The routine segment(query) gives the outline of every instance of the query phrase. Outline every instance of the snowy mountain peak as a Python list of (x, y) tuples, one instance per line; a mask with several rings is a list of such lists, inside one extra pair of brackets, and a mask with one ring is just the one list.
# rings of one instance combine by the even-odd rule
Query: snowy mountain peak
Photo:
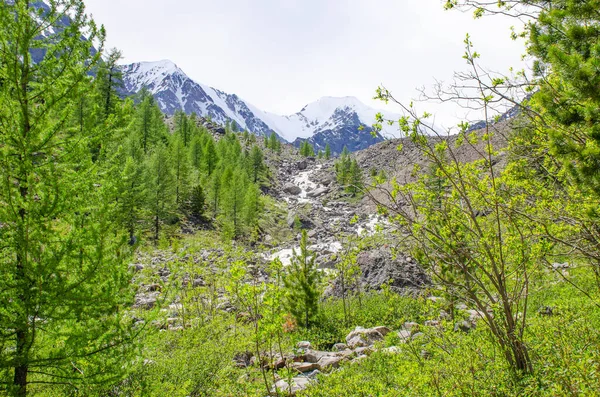
[(123, 72), (127, 79), (126, 83), (132, 84), (132, 90), (137, 92), (144, 86), (151, 90), (154, 94), (155, 93), (152, 88), (160, 87), (160, 83), (170, 76), (174, 76), (187, 77), (183, 71), (177, 67), (175, 63), (169, 60), (160, 60), (162, 61), (150, 62), (141, 62), (128, 65), (123, 68)]
[(355, 97), (324, 97), (305, 106), (300, 112), (287, 116), (279, 115), (263, 111), (233, 94), (229, 94), (191, 80), (173, 61), (163, 60), (155, 62), (143, 62), (122, 66), (125, 88), (128, 94), (139, 92), (144, 86), (152, 93), (163, 112), (170, 115), (174, 114), (177, 110), (209, 117), (217, 123), (235, 122), (239, 127), (260, 135), (268, 135), (274, 132), (287, 141), (299, 144), (301, 140), (308, 140), (315, 145), (316, 149), (323, 149), (327, 142), (334, 152), (340, 152), (344, 145), (348, 145), (350, 150), (359, 150), (382, 140), (381, 136), (372, 137), (370, 127), (376, 120), (375, 115), (380, 111), (370, 108)]

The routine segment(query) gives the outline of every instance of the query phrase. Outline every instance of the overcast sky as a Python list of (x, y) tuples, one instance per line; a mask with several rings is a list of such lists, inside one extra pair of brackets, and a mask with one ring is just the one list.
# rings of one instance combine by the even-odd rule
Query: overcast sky
[(511, 66), (522, 67), (523, 42), (512, 42), (509, 27), (516, 22), (498, 17), (473, 20), (471, 14), (443, 11), (443, 0), (128, 0), (85, 0), (88, 12), (108, 30), (107, 46), (122, 49), (125, 63), (171, 59), (189, 76), (197, 81), (239, 96), (262, 109), (281, 114), (293, 114), (306, 104), (324, 96), (355, 96), (372, 107), (383, 108), (382, 104), (371, 99), (378, 85), (383, 84), (398, 98), (407, 101), (418, 96), (417, 87), (433, 85), (435, 79), (449, 81), (454, 71), (465, 70), (466, 65), (462, 58), (465, 34), (469, 33), (477, 49), (482, 55), (482, 63), (500, 71), (505, 71)]

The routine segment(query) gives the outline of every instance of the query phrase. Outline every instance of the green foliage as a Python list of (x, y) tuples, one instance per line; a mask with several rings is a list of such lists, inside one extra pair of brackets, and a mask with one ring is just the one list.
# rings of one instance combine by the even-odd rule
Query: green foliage
[(306, 231), (303, 229), (299, 252), (294, 252), (290, 265), (286, 270), (285, 279), (284, 279), (286, 291), (286, 307), (299, 325), (309, 329), (316, 322), (319, 311), (320, 287), (320, 274), (315, 259), (315, 254), (308, 249), (308, 239)]
[(315, 155), (314, 149), (312, 145), (307, 141), (303, 141), (300, 147), (300, 155), (307, 157), (314, 157)]
[[(0, 384), (4, 393), (14, 396), (24, 396), (48, 391), (67, 394), (92, 385), (118, 381), (129, 366), (132, 332), (125, 314), (131, 299), (126, 261), (130, 258), (126, 244), (127, 238), (120, 230), (114, 196), (117, 187), (109, 175), (119, 174), (112, 161), (113, 153), (104, 153), (99, 142), (110, 136), (103, 124), (92, 126), (92, 119), (102, 114), (104, 119), (113, 109), (111, 102), (106, 113), (106, 101), (88, 100), (82, 110), (82, 99), (86, 92), (95, 92), (88, 75), (99, 63), (101, 54), (91, 55), (92, 41), (103, 46), (104, 34), (84, 13), (84, 5), (80, 0), (52, 1), (53, 6), (46, 14), (37, 13), (27, 1), (3, 2), (0, 6), (0, 147), (0, 340)], [(72, 22), (58, 29), (52, 39), (39, 38), (40, 29), (54, 28), (57, 21), (65, 17), (66, 7)], [(35, 48), (44, 58), (35, 64), (30, 50)], [(108, 98), (112, 98), (112, 87), (104, 87)], [(135, 178), (135, 171), (128, 167), (127, 176)], [(84, 33), (89, 41), (80, 40)], [(94, 109), (89, 116), (86, 109)]]
[(325, 149), (324, 155), (325, 159), (329, 160), (330, 159), (332, 155), (331, 148), (329, 144), (330, 143), (327, 143)]
[(280, 153), (281, 151), (281, 143), (278, 138), (275, 132), (272, 132), (268, 138), (269, 139), (265, 138), (265, 143), (267, 148), (271, 149), (273, 152)]
[(346, 191), (354, 197), (360, 194), (364, 186), (364, 182), (363, 173), (356, 159), (352, 159), (346, 146), (344, 149), (339, 159), (335, 163), (335, 168), (337, 180), (339, 184), (345, 187)]

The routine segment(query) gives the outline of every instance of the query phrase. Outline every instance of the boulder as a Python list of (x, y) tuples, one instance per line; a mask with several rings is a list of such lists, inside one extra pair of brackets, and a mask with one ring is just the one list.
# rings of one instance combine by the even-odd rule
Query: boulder
[[(381, 289), (382, 285), (389, 283), (391, 289), (396, 292), (406, 294), (417, 293), (431, 284), (431, 280), (420, 265), (412, 258), (406, 255), (401, 254), (393, 256), (391, 251), (386, 248), (379, 248), (360, 253), (357, 258), (357, 264), (361, 270), (359, 282), (362, 290), (377, 290)], [(343, 295), (341, 281), (337, 278), (326, 292), (326, 295), (339, 297)], [(345, 288), (350, 291), (355, 286), (351, 285)]]
[(405, 329), (403, 330), (398, 331), (398, 336), (400, 340), (400, 341), (405, 343), (410, 340), (411, 334), (412, 333), (408, 330)]
[(343, 351), (348, 349), (348, 346), (346, 344), (340, 343), (336, 343), (335, 345), (334, 343), (333, 349), (336, 351)]
[(340, 362), (344, 360), (344, 357), (332, 356), (325, 356), (320, 359), (317, 364), (319, 370), (322, 371), (328, 370), (330, 368), (338, 368), (340, 363)]
[(297, 166), (298, 170), (305, 170), (308, 166), (308, 165), (306, 160), (302, 160), (296, 163), (296, 168)]
[(316, 363), (322, 358), (330, 355), (332, 353), (328, 352), (312, 350), (307, 350), (304, 355), (305, 359), (306, 362), (315, 363)]
[(310, 372), (316, 369), (320, 369), (317, 363), (302, 362), (295, 362), (291, 365), (292, 369), (293, 369), (301, 373)]
[(299, 341), (296, 346), (298, 349), (309, 350), (310, 350), (311, 346), (311, 343), (308, 341)]
[(274, 384), (270, 394), (275, 395), (279, 395), (278, 392), (283, 393), (286, 395), (296, 395), (296, 393), (305, 389), (309, 386), (311, 382), (316, 382), (306, 377), (302, 377), (300, 376), (293, 378), (289, 384), (287, 380), (280, 380)]
[(346, 339), (346, 343), (350, 349), (354, 349), (358, 347), (363, 347), (372, 346), (375, 342), (384, 340), (384, 336), (380, 332), (375, 329), (366, 329), (362, 327), (358, 327), (353, 331), (347, 335)]
[(328, 188), (326, 187), (321, 187), (310, 191), (310, 192), (307, 193), (307, 197), (314, 198), (318, 197), (328, 192)]
[(284, 185), (283, 189), (286, 193), (294, 195), (299, 195), (302, 191), (303, 190), (299, 187), (290, 182), (288, 182)]

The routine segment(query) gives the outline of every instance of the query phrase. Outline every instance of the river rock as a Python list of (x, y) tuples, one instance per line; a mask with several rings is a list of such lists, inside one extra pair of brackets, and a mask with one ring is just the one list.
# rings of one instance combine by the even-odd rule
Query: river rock
[(286, 193), (294, 195), (299, 195), (302, 191), (303, 190), (299, 187), (290, 182), (288, 182), (284, 185), (283, 189)]

